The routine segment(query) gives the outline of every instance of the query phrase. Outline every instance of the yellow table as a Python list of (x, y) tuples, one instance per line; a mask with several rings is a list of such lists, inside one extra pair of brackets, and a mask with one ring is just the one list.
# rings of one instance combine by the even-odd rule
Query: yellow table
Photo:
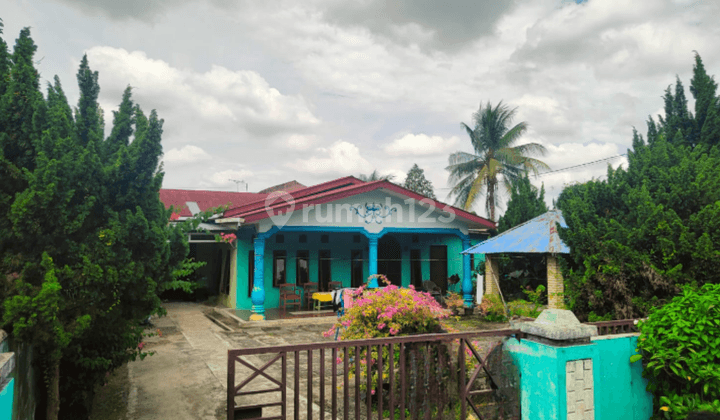
[(313, 310), (321, 311), (323, 303), (327, 303), (332, 301), (332, 292), (316, 292), (312, 294), (313, 301), (314, 299)]

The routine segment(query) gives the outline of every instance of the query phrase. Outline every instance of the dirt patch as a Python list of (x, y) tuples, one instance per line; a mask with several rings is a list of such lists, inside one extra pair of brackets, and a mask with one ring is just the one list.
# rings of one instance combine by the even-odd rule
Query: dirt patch
[(90, 419), (93, 420), (127, 420), (127, 407), (130, 388), (128, 369), (127, 365), (123, 365), (111, 374), (106, 385), (98, 387), (95, 394)]

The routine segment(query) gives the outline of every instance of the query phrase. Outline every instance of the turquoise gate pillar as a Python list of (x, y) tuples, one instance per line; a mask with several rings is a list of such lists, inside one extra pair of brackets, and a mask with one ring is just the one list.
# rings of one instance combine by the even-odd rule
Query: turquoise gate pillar
[[(378, 274), (377, 258), (378, 256), (378, 237), (374, 235), (368, 236), (369, 250), (369, 272), (370, 276)], [(378, 288), (378, 283), (376, 278), (372, 278), (368, 284), (368, 288)]]
[(597, 327), (581, 324), (570, 310), (547, 309), (533, 322), (523, 322), (512, 325), (528, 336), (519, 341), (511, 337), (505, 344), (520, 375), (520, 391), (522, 419), (543, 420), (648, 420), (652, 414), (652, 397), (646, 390), (647, 381), (641, 375), (642, 368), (636, 363), (630, 363), (630, 357), (634, 352), (638, 334), (626, 334), (597, 337)]
[(11, 377), (15, 364), (14, 352), (9, 352), (5, 353), (0, 353), (0, 420), (12, 420), (14, 395), (14, 378)]

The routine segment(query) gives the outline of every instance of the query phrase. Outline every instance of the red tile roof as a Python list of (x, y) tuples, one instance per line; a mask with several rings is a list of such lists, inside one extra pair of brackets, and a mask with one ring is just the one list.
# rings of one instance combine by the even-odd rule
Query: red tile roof
[[(299, 190), (291, 193), (295, 211), (311, 205), (321, 204), (379, 189), (385, 189), (419, 201), (430, 204), (439, 209), (447, 208), (453, 211), (455, 215), (475, 224), (488, 228), (496, 228), (495, 224), (491, 221), (466, 211), (426, 197), (388, 181), (383, 180), (370, 182), (364, 182), (352, 177), (347, 177)], [(245, 205), (229, 209), (224, 213), (225, 217), (240, 217), (249, 223), (268, 218), (270, 213), (276, 214), (286, 212), (291, 208), (290, 204), (281, 199), (274, 201), (267, 209), (264, 199)]]
[(180, 217), (191, 217), (192, 215), (185, 202), (196, 202), (201, 211), (211, 208), (229, 204), (232, 207), (239, 206), (251, 202), (264, 199), (268, 194), (244, 192), (233, 192), (194, 190), (160, 189), (160, 198), (166, 208), (173, 206), (181, 209)]

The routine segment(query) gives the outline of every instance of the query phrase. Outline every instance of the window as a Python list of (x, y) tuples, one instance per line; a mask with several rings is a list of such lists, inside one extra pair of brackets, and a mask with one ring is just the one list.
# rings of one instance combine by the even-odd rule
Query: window
[(329, 235), (321, 235), (321, 243), (329, 243)]
[(319, 250), (318, 267), (318, 287), (320, 291), (328, 291), (328, 284), (331, 280), (331, 254), (330, 250)]
[(421, 263), (422, 265), (421, 256), (421, 251), (418, 249), (412, 249), (410, 252), (410, 260), (411, 284), (418, 289), (422, 289), (422, 270)]
[(254, 251), (249, 251), (248, 256), (248, 265), (247, 263), (248, 271), (248, 297), (251, 297), (252, 290), (254, 286), (254, 259), (255, 261)]
[(273, 252), (273, 286), (277, 288), (279, 284), (286, 283), (286, 251), (282, 250), (277, 250)]
[(299, 243), (307, 243), (307, 235), (305, 234), (301, 234), (299, 237)]
[(309, 281), (309, 251), (305, 250), (297, 250), (296, 267), (296, 284), (299, 286), (303, 285)]
[(284, 235), (279, 234), (277, 235), (276, 236), (276, 243), (281, 244), (285, 242), (285, 240)]
[(363, 258), (363, 250), (351, 250), (351, 287), (360, 287), (364, 283), (363, 268), (364, 261)]

